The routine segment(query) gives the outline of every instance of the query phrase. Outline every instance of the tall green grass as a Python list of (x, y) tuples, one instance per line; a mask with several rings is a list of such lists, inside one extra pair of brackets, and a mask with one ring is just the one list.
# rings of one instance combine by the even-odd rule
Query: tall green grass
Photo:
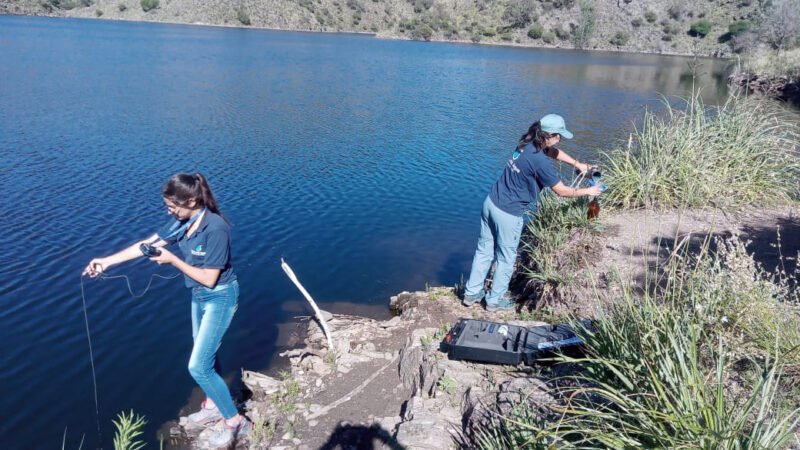
[(570, 275), (568, 271), (563, 270), (565, 252), (563, 247), (569, 243), (572, 236), (578, 229), (593, 229), (597, 224), (587, 218), (587, 209), (588, 199), (584, 198), (570, 199), (561, 199), (551, 192), (547, 191), (541, 194), (537, 212), (531, 216), (526, 226), (522, 241), (522, 249), (527, 258), (527, 263), (522, 267), (523, 272), (529, 279), (542, 283), (559, 284), (565, 282)]
[(745, 69), (751, 72), (776, 77), (787, 76), (796, 81), (800, 79), (800, 47), (794, 49), (778, 53), (768, 52), (745, 60), (744, 65)]
[(609, 189), (603, 196), (606, 204), (625, 209), (645, 208), (708, 207), (736, 207), (751, 204), (764, 205), (782, 203), (798, 197), (800, 166), (798, 155), (797, 124), (785, 119), (768, 103), (733, 98), (720, 107), (709, 107), (703, 104), (697, 94), (676, 107), (666, 102), (666, 113), (662, 115), (651, 111), (645, 113), (642, 126), (634, 131), (627, 146), (607, 153), (604, 159), (604, 178)]
[(793, 441), (800, 413), (793, 398), (789, 409), (783, 408), (787, 394), (780, 383), (786, 365), (797, 365), (798, 314), (779, 302), (791, 299), (791, 294), (760, 270), (739, 241), (720, 242), (714, 253), (707, 244), (696, 257), (679, 250), (648, 289), (642, 291), (627, 283), (618, 301), (597, 318), (594, 330), (578, 330), (587, 347), (587, 358), (559, 358), (577, 369), (570, 375), (557, 379), (552, 393), (561, 401), (543, 411), (525, 402), (478, 432), (477, 445), (484, 449), (621, 449), (644, 448), (687, 449), (784, 449)]

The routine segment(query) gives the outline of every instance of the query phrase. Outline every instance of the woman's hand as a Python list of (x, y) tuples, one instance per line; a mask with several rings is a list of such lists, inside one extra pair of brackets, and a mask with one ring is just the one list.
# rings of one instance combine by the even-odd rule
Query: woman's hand
[(91, 260), (82, 273), (82, 276), (88, 276), (92, 278), (95, 278), (102, 274), (108, 265), (105, 258), (96, 258)]
[(167, 264), (174, 264), (176, 260), (178, 260), (177, 256), (172, 253), (164, 247), (160, 247), (160, 255), (155, 256), (148, 258), (152, 261), (160, 265)]
[(600, 186), (595, 186), (597, 185), (586, 188), (587, 195), (592, 196), (592, 197), (599, 196), (603, 191)]
[(574, 166), (581, 174), (582, 175), (586, 176), (589, 171), (590, 171), (591, 167), (589, 164), (585, 163), (576, 162)]

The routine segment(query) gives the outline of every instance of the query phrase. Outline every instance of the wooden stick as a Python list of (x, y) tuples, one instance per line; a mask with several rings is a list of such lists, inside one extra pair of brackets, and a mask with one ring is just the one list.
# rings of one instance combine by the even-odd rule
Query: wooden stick
[(316, 316), (320, 322), (327, 339), (329, 350), (333, 351), (334, 348), (329, 328), (325, 319), (322, 315), (320, 310), (308, 292), (302, 285), (289, 265), (281, 257), (281, 267), (290, 279), (296, 286), (311, 305), (315, 312)]

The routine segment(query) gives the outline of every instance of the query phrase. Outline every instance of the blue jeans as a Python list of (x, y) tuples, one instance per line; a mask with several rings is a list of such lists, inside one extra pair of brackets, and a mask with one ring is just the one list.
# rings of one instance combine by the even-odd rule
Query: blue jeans
[(188, 367), (190, 373), (197, 383), (208, 397), (216, 404), (224, 418), (229, 419), (238, 414), (230, 393), (224, 381), (215, 369), (216, 355), (222, 339), (229, 326), (238, 306), (239, 286), (235, 279), (233, 282), (210, 289), (205, 287), (192, 287), (192, 302), (191, 306), (192, 320), (192, 328), (194, 343)]
[(523, 226), (523, 217), (507, 213), (496, 207), (488, 196), (484, 202), (481, 218), (481, 231), (469, 278), (465, 287), (465, 295), (475, 296), (483, 289), (485, 281), (493, 263), (496, 259), (496, 265), (491, 290), (485, 297), (486, 305), (497, 305), (502, 299), (508, 289), (517, 255), (517, 250)]

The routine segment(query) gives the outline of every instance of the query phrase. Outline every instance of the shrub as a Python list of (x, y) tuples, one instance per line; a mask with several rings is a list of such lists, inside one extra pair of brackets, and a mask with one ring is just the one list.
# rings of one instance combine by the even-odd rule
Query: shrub
[(546, 43), (551, 45), (555, 40), (555, 34), (551, 31), (547, 31), (549, 32), (545, 32), (542, 36), (542, 40)]
[(565, 40), (569, 39), (570, 35), (570, 32), (562, 27), (559, 23), (553, 30), (557, 38), (561, 40)]
[(649, 23), (655, 23), (657, 19), (657, 15), (654, 11), (648, 10), (644, 15), (645, 20)]
[(529, 28), (527, 34), (531, 39), (538, 39), (542, 37), (544, 33), (544, 29), (541, 24), (536, 24)]
[(698, 37), (703, 38), (711, 31), (712, 25), (708, 20), (700, 20), (695, 22), (691, 25), (689, 34)]
[(643, 22), (641, 18), (636, 18), (631, 21), (631, 25), (636, 28), (638, 28), (642, 26), (643, 24)]
[(573, 43), (577, 49), (582, 49), (588, 46), (595, 30), (596, 22), (596, 11), (593, 5), (587, 1), (583, 1), (580, 6), (580, 18), (577, 25), (572, 34)]
[(617, 46), (623, 46), (627, 44), (631, 36), (627, 33), (622, 31), (617, 31), (614, 36), (610, 40), (610, 44)]
[(750, 23), (746, 21), (737, 21), (729, 24), (728, 28), (728, 32), (731, 36), (735, 36), (743, 33), (749, 30), (750, 26)]
[(159, 7), (159, 0), (140, 0), (140, 5), (143, 11), (147, 12), (154, 9)]
[(617, 149), (605, 155), (605, 178), (609, 189), (604, 195), (605, 205), (627, 208), (650, 207), (654, 208), (705, 207), (714, 205), (732, 208), (750, 204), (766, 205), (783, 203), (798, 197), (798, 180), (800, 176), (800, 165), (792, 150), (797, 148), (798, 142), (790, 131), (791, 127), (769, 104), (733, 99), (721, 107), (709, 108), (695, 95), (678, 109), (665, 102), (667, 110), (663, 118), (648, 110), (645, 114), (642, 126), (633, 133), (628, 148)]
[(123, 12), (127, 10), (127, 6), (125, 4), (121, 3), (119, 4), (118, 5), (118, 10), (121, 12)]
[(251, 22), (249, 14), (246, 10), (242, 9), (238, 9), (240, 10), (237, 10), (237, 18), (239, 22), (243, 25), (247, 26), (251, 25)]
[(96, 17), (100, 17), (103, 16), (103, 11), (99, 9), (96, 9), (95, 13)]
[(418, 40), (422, 40), (429, 41), (433, 35), (433, 31), (431, 27), (425, 23), (417, 24), (417, 27), (413, 30), (412, 34), (412, 38)]
[(513, 40), (513, 35), (510, 33), (504, 33), (500, 35), (500, 38), (502, 41), (509, 42)]
[(481, 32), (482, 35), (488, 37), (492, 37), (496, 35), (497, 33), (496, 29), (493, 27), (485, 27)]
[(526, 26), (535, 20), (535, 5), (534, 0), (511, 0), (503, 14), (503, 20), (509, 23), (509, 26), (516, 28), (521, 28)]
[(674, 20), (679, 20), (683, 14), (684, 13), (684, 9), (682, 5), (678, 4), (674, 4), (668, 8), (667, 12), (670, 18)]
[(551, 0), (551, 2), (554, 8), (558, 9), (565, 8), (563, 9), (568, 9), (572, 8), (575, 4), (575, 0)]

